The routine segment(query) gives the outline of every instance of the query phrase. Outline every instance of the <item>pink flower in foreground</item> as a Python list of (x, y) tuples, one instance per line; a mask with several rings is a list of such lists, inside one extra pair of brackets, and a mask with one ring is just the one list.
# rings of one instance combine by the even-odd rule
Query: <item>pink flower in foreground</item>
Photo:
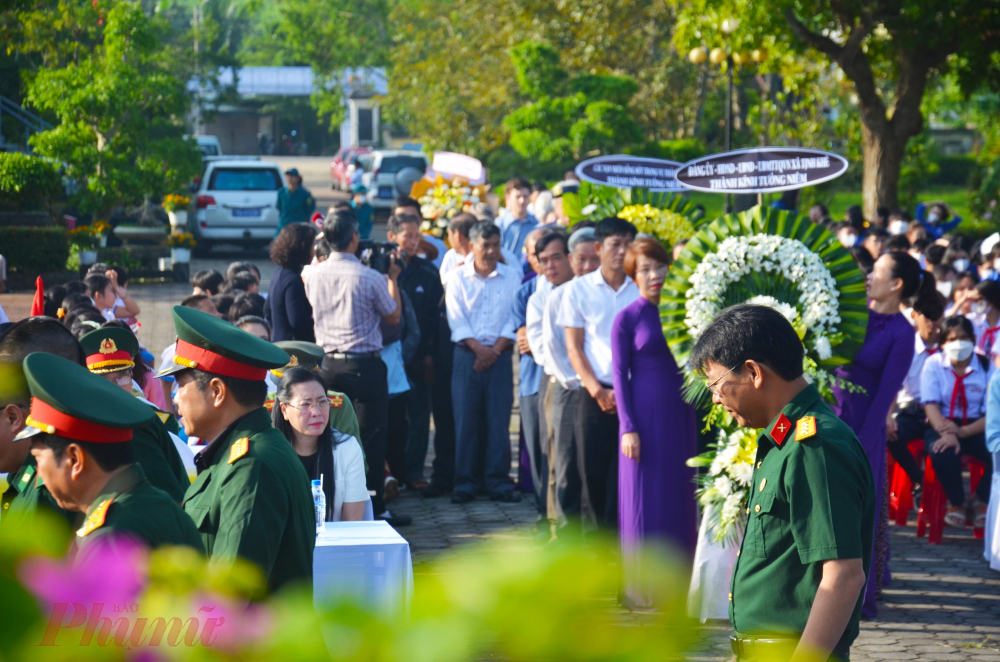
[(108, 536), (94, 541), (66, 560), (56, 560), (45, 557), (31, 557), (24, 560), (18, 568), (18, 576), (23, 585), (43, 602), (56, 603), (96, 603), (119, 604), (134, 601), (145, 585), (148, 554), (144, 546), (127, 537), (112, 537)]
[(271, 627), (272, 618), (266, 608), (260, 605), (209, 594), (197, 594), (192, 598), (191, 613), (198, 618), (202, 625), (200, 641), (201, 645), (217, 648), (231, 653), (235, 653), (250, 646), (266, 637)]

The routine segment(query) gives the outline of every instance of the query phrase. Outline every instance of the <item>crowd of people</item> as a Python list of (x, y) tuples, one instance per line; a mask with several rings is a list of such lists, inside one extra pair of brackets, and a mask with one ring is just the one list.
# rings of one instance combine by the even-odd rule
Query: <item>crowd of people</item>
[[(510, 504), (531, 493), (543, 537), (556, 538), (569, 527), (618, 533), (625, 573), (624, 604), (644, 609), (656, 604), (640, 577), (637, 552), (646, 541), (667, 542), (693, 556), (697, 540), (693, 472), (685, 461), (696, 454), (696, 411), (683, 401), (684, 381), (662, 333), (658, 311), (660, 292), (674, 255), (621, 217), (569, 224), (560, 197), (580, 186), (571, 173), (551, 191), (519, 177), (506, 182), (501, 210), (482, 204), (448, 219), (446, 243), (421, 231), (421, 205), (410, 197), (397, 198), (387, 225), (387, 243), (364, 241), (371, 224), (355, 200), (337, 203), (317, 222), (283, 222), (269, 250), (275, 269), (264, 294), (258, 267), (247, 261), (193, 274), (192, 291), (174, 310), (177, 341), (156, 357), (135, 339), (140, 308), (128, 293), (128, 271), (113, 264), (95, 264), (82, 279), (46, 289), (43, 315), (2, 326), (0, 358), (18, 362), (34, 351), (57, 354), (120, 387), (158, 413), (133, 439), (134, 455), (152, 486), (167, 492), (189, 512), (209, 512), (213, 491), (187, 482), (214, 471), (232, 482), (251, 479), (219, 464), (218, 445), (231, 445), (229, 465), (249, 452), (243, 443), (263, 435), (286, 446), (280, 453), (263, 442), (274, 476), (242, 489), (267, 494), (262, 501), (286, 499), (283, 527), (301, 544), (309, 485), (279, 498), (277, 486), (302, 477), (291, 457), (326, 493), (326, 521), (380, 519), (401, 527), (411, 520), (387, 507), (403, 488), (463, 505), (481, 497)], [(887, 451), (909, 477), (919, 503), (928, 459), (948, 501), (948, 526), (987, 528), (993, 460), (1000, 449), (1000, 385), (994, 383), (1000, 357), (1000, 234), (978, 241), (957, 232), (961, 222), (943, 202), (918, 206), (916, 216), (882, 210), (869, 222), (855, 206), (837, 223), (820, 204), (808, 210), (809, 219), (831, 230), (866, 274), (870, 311), (864, 344), (852, 363), (840, 369), (834, 412), (858, 438), (873, 471), (874, 533), (862, 602), (871, 617), (889, 576)], [(302, 576), (303, 549), (282, 549), (264, 557), (236, 533), (214, 532), (230, 549), (274, 571), (272, 587)], [(519, 486), (511, 477), (511, 415), (517, 396), (522, 450)], [(3, 470), (20, 477), (34, 461), (2, 439)], [(970, 494), (962, 481), (963, 462), (971, 458), (983, 475)], [(742, 367), (721, 365), (710, 392), (724, 403), (723, 378)], [(69, 497), (58, 494), (34, 498), (65, 512)], [(799, 386), (801, 371), (789, 370), (782, 387)], [(429, 476), (425, 471), (432, 421), (434, 458)], [(206, 405), (214, 375), (221, 375), (214, 404)], [(23, 398), (2, 394), (9, 406), (24, 406)], [(775, 206), (795, 207), (795, 196), (785, 196)]]

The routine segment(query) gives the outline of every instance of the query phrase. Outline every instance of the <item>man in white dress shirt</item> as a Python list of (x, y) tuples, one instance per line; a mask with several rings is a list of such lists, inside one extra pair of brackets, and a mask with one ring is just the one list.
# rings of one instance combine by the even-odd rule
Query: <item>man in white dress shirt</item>
[(637, 286), (625, 273), (623, 264), (626, 251), (636, 234), (635, 225), (616, 217), (607, 217), (595, 226), (595, 247), (601, 260), (601, 267), (592, 273), (572, 281), (559, 309), (557, 323), (565, 328), (567, 350), (573, 367), (582, 384), (576, 411), (576, 436), (579, 457), (590, 503), (598, 525), (612, 529), (617, 528), (618, 420), (612, 384), (612, 359), (610, 339), (613, 322), (616, 314), (640, 296)]
[[(447, 230), (448, 242), (452, 246), (444, 255), (439, 268), (442, 282), (446, 284), (448, 276), (456, 268), (470, 261), (474, 258), (469, 237), (470, 230), (479, 220), (470, 213), (464, 212), (453, 217), (449, 222)], [(501, 261), (509, 266), (519, 265), (519, 257), (501, 246)]]
[[(554, 229), (546, 232), (536, 245), (536, 258), (549, 285), (547, 288), (539, 288), (529, 300), (527, 315), (527, 336), (532, 353), (545, 372), (544, 396), (539, 403), (540, 415), (545, 421), (546, 436), (542, 441), (547, 460), (547, 516), (554, 535), (556, 528), (567, 525), (569, 517), (579, 515), (581, 484), (572, 441), (574, 421), (571, 414), (567, 419), (567, 404), (574, 401), (578, 382), (566, 353), (564, 330), (553, 333), (554, 325), (549, 303), (554, 298), (559, 302), (566, 283), (573, 279), (574, 271), (569, 256), (569, 240), (563, 231)], [(589, 228), (577, 234), (583, 235), (578, 241), (589, 234), (589, 243), (593, 249), (593, 230)], [(558, 289), (560, 296), (552, 297)]]
[(512, 346), (516, 336), (509, 320), (512, 303), (522, 277), (520, 269), (499, 263), (501, 230), (490, 222), (479, 222), (469, 231), (474, 260), (452, 271), (446, 282), (446, 305), (451, 337), (455, 344), (452, 379), (452, 395), (455, 417), (456, 445), (456, 472), (452, 503), (467, 503), (475, 498), (478, 486), (474, 475), (478, 432), (481, 419), (485, 418), (487, 430), (486, 469), (486, 488), (493, 500), (507, 502), (520, 501), (520, 495), (514, 491), (510, 475), (510, 443), (508, 430), (513, 399)]

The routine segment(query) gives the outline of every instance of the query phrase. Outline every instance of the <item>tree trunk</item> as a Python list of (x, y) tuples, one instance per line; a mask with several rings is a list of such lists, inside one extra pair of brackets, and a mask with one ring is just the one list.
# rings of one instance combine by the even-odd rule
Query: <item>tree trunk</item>
[(898, 210), (898, 187), (902, 163), (905, 152), (906, 141), (896, 139), (891, 130), (884, 131), (885, 135), (879, 135), (862, 123), (863, 147), (864, 151), (862, 192), (864, 216), (868, 219), (874, 219), (877, 207), (885, 207), (891, 210)]

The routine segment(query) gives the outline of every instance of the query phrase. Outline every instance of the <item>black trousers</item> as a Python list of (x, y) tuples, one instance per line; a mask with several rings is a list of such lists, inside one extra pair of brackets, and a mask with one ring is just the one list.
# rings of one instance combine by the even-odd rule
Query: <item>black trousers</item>
[(922, 484), (923, 475), (919, 464), (910, 452), (908, 446), (911, 441), (923, 439), (926, 425), (923, 409), (918, 407), (899, 410), (896, 417), (897, 427), (897, 440), (888, 442), (888, 447), (896, 462), (902, 467), (913, 484), (918, 485)]
[(452, 380), (454, 345), (450, 340), (450, 332), (446, 319), (442, 318), (442, 327), (439, 334), (440, 342), (434, 358), (434, 370), (431, 403), (434, 426), (434, 449), (435, 455), (432, 465), (431, 483), (436, 487), (448, 492), (454, 487), (455, 471), (455, 447), (456, 441), (454, 415), (452, 400)]
[(397, 479), (401, 486), (405, 483), (406, 467), (406, 452), (409, 433), (408, 410), (408, 401), (411, 394), (407, 391), (393, 396), (388, 400), (388, 420), (386, 440), (386, 461), (389, 466), (390, 473)]
[[(941, 436), (928, 424), (925, 434), (926, 453), (932, 462), (936, 476), (953, 507), (962, 507), (965, 503), (965, 491), (962, 477), (961, 456), (969, 455), (980, 461), (986, 468), (975, 492), (977, 497), (986, 505), (989, 501), (993, 469), (991, 452), (987, 449), (985, 433), (959, 440), (960, 453), (949, 450), (939, 453), (931, 453), (931, 447)], [(962, 425), (959, 418), (955, 423)]]
[(328, 354), (323, 360), (321, 373), (329, 389), (344, 392), (351, 400), (358, 418), (362, 442), (368, 465), (366, 480), (368, 489), (376, 494), (371, 498), (375, 516), (385, 512), (384, 489), (388, 417), (388, 404), (387, 367), (380, 357), (353, 359), (336, 359)]
[(585, 388), (581, 386), (577, 403), (575, 437), (578, 441), (579, 462), (591, 505), (599, 527), (617, 530), (618, 516), (618, 466), (619, 462), (618, 443), (619, 421), (617, 413), (605, 413)]

